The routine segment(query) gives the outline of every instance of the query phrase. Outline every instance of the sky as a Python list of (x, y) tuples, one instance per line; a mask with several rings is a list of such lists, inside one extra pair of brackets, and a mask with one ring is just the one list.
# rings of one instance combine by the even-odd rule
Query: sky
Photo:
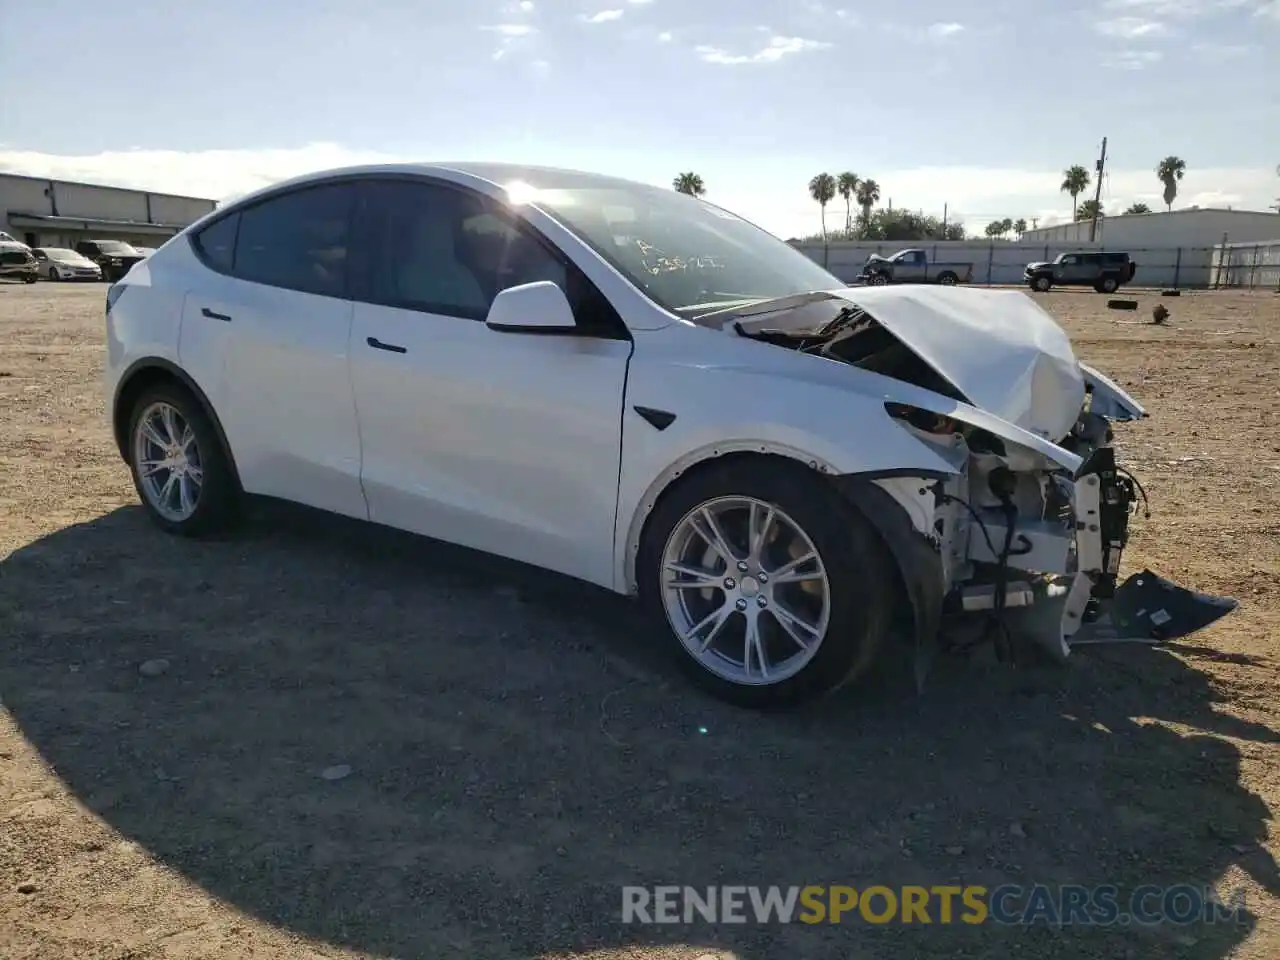
[[(1265, 209), (1280, 197), (1280, 0), (976, 0), (967, 4), (929, 0), (871, 4), (840, 0), (278, 0), (219, 0), (218, 4), (146, 0), (107, 5), (47, 0), (41, 4), (5, 2), (0, 50), (0, 170), (225, 199), (299, 173), (363, 162), (489, 160), (565, 166), (665, 185), (682, 170), (701, 174), (710, 199), (785, 237), (815, 233), (821, 222), (806, 185), (814, 173), (850, 171), (881, 184), (882, 202), (964, 221), (971, 234), (1003, 216), (1048, 224), (1071, 217), (1071, 199), (1058, 191), (1065, 166), (1094, 167), (1102, 137), (1109, 138), (1103, 208), (1115, 213), (1137, 200), (1162, 209), (1156, 164), (1171, 153), (1188, 163), (1175, 208), (1193, 205)], [(838, 198), (827, 222), (843, 222)]]

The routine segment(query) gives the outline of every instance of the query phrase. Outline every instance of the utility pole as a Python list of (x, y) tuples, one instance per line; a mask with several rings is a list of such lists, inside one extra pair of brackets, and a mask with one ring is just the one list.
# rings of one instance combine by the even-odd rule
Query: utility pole
[(1107, 138), (1103, 137), (1101, 147), (1101, 154), (1096, 166), (1096, 175), (1095, 204), (1090, 230), (1090, 243), (1095, 242), (1097, 228), (1100, 212), (1100, 197), (1103, 184), (1106, 156)]
[(947, 237), (948, 209), (948, 204), (944, 201), (944, 215), (942, 221), (942, 237), (945, 241)]
[(1037, 229), (1038, 223), (1038, 218), (1032, 218), (1032, 230)]

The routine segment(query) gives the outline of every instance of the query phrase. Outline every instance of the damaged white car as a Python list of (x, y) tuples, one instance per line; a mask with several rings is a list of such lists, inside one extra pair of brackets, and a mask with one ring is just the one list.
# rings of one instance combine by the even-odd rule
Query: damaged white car
[(640, 598), (690, 675), (722, 697), (754, 707), (797, 702), (863, 674), (890, 643), (910, 643), (922, 671), (934, 649), (988, 631), (1002, 647), (1030, 641), (1063, 658), (1079, 643), (1126, 639), (1157, 643), (1192, 633), (1225, 615), (1235, 602), (1194, 594), (1143, 570), (1117, 587), (1120, 558), (1140, 486), (1113, 458), (1110, 422), (1144, 417), (1142, 407), (1108, 379), (1077, 361), (1060, 327), (1024, 293), (917, 287), (852, 290), (785, 243), (718, 207), (664, 189), (572, 172), (496, 164), (366, 166), (310, 175), (235, 201), (198, 222), (111, 287), (107, 300), (109, 406), (115, 438), (151, 517), (174, 534), (203, 534), (231, 523), (244, 494), (283, 498), (523, 561)]

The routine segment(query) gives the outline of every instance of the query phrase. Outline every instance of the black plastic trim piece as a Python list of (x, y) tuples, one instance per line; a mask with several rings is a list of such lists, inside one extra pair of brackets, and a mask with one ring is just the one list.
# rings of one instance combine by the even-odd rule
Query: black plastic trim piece
[(225, 322), (232, 322), (232, 316), (228, 315), (215, 312), (205, 306), (201, 310), (202, 316), (211, 319), (219, 320)]
[(528, 326), (517, 324), (490, 323), (485, 323), (489, 329), (496, 332), (518, 334), (560, 336), (595, 337), (595, 335), (577, 326), (562, 325), (552, 326)]
[(634, 411), (647, 422), (658, 430), (663, 431), (676, 420), (676, 414), (668, 411), (638, 405), (633, 407)]

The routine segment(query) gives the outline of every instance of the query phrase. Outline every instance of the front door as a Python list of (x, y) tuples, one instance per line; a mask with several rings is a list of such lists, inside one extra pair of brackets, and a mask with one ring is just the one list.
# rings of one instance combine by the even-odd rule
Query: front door
[(370, 256), (357, 293), (352, 334), (352, 377), (362, 441), (362, 481), (372, 520), (611, 586), (624, 385), (632, 344), (622, 331), (596, 336), (524, 335), (492, 331), (483, 322), (495, 294), (508, 286), (549, 279), (565, 287), (582, 325), (587, 280), (558, 253), (478, 195), (445, 184), (419, 180), (387, 180), (363, 186), (360, 245)]

